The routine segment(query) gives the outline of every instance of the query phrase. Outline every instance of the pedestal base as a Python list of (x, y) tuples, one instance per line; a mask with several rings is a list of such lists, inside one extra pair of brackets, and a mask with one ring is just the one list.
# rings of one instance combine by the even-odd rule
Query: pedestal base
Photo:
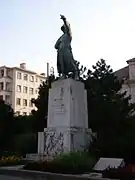
[(87, 94), (83, 83), (72, 79), (66, 79), (62, 80), (59, 80), (53, 83), (52, 82), (52, 87), (49, 91), (48, 117), (47, 123), (47, 127), (44, 131), (44, 135), (41, 133), (39, 133), (38, 146), (38, 154), (43, 153), (47, 155), (48, 156), (53, 156), (59, 153), (74, 151), (79, 151), (83, 150), (87, 148), (91, 140), (91, 135), (92, 133), (90, 129), (88, 129), (88, 124), (87, 101)]
[(44, 153), (48, 156), (54, 156), (57, 154), (65, 152), (63, 153), (65, 153), (73, 151), (80, 151), (86, 149), (89, 144), (91, 141), (91, 135), (92, 133), (90, 129), (73, 127), (68, 128), (66, 127), (58, 128), (59, 127), (55, 128), (46, 128), (44, 133)]

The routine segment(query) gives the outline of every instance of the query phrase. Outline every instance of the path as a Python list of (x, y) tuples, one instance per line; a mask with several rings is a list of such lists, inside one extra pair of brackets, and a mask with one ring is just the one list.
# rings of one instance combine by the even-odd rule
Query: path
[(0, 180), (30, 180), (28, 179), (25, 178), (25, 179), (18, 177), (14, 177), (6, 175), (0, 175)]

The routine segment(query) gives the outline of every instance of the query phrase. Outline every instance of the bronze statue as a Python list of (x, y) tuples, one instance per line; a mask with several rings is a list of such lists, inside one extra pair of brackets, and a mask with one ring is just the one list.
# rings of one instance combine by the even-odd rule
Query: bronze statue
[(62, 78), (66, 78), (66, 76), (67, 76), (69, 72), (71, 72), (75, 74), (75, 78), (77, 79), (78, 75), (78, 69), (76, 65), (75, 61), (73, 57), (71, 45), (72, 36), (71, 31), (70, 25), (67, 21), (65, 17), (66, 16), (60, 15), (62, 20), (63, 20), (64, 24), (61, 28), (62, 32), (63, 30), (63, 35), (58, 39), (55, 45), (55, 49), (57, 49), (57, 66), (58, 72), (61, 77), (62, 74)]

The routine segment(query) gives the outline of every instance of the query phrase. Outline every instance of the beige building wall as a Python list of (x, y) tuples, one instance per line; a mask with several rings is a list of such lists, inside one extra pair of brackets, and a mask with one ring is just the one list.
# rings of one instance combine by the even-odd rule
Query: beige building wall
[[(120, 76), (120, 79), (124, 79), (124, 84), (123, 84), (120, 92), (124, 92), (126, 91), (128, 96), (129, 94), (131, 97), (131, 101), (129, 102), (134, 103), (135, 103), (135, 58), (134, 58), (132, 59), (131, 59), (127, 61), (128, 65), (128, 66), (119, 70), (119, 73), (116, 72), (116, 77), (118, 74), (118, 79)], [(126, 68), (126, 72), (125, 70)]]
[[(17, 67), (10, 68), (3, 66), (4, 67), (0, 67), (0, 98), (2, 98), (7, 103), (11, 105), (14, 110), (15, 113), (19, 115), (19, 114), (24, 115), (28, 115), (32, 112), (30, 111), (37, 108), (31, 103), (31, 99), (33, 98), (37, 98), (38, 96), (38, 89), (41, 83), (46, 80), (45, 76), (44, 74), (40, 75), (39, 75), (35, 72), (27, 70), (25, 66), (25, 64), (21, 64), (19, 68)], [(3, 73), (4, 70), (4, 75)]]

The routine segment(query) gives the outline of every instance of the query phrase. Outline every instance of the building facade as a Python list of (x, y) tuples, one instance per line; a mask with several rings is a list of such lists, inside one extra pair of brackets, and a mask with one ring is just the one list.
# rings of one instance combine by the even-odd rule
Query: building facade
[(27, 64), (24, 63), (20, 64), (20, 67), (8, 67), (4, 66), (0, 67), (0, 99), (4, 100), (7, 104), (10, 104), (14, 111), (17, 115), (28, 115), (32, 112), (30, 111), (37, 108), (32, 104), (31, 99), (33, 98), (37, 98), (38, 96), (38, 89), (41, 83), (46, 80), (46, 78), (44, 73), (40, 74), (40, 75), (35, 72), (31, 71), (26, 69), (26, 65)]
[(135, 58), (128, 60), (127, 63), (128, 65), (125, 67), (115, 72), (115, 74), (119, 80), (124, 80), (124, 82), (121, 89), (121, 92), (123, 92), (127, 91), (127, 95), (130, 95), (131, 97), (131, 102), (134, 103), (135, 103)]

